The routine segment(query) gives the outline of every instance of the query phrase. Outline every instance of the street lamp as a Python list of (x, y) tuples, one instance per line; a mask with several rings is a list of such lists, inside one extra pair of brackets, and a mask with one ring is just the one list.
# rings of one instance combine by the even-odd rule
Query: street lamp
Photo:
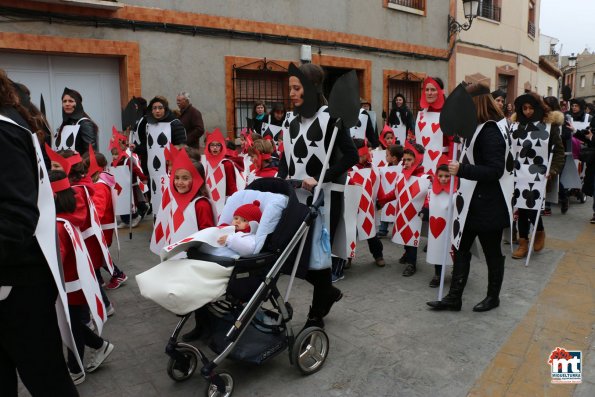
[(463, 24), (458, 23), (455, 18), (448, 14), (448, 42), (450, 39), (454, 34), (458, 33), (463, 30), (465, 31), (469, 30), (472, 24), (473, 19), (478, 16), (479, 12), (479, 0), (462, 0), (463, 4), (463, 9), (465, 17), (468, 21)]
[(574, 55), (574, 53), (572, 53), (571, 56), (568, 57), (568, 65), (571, 69), (572, 68), (576, 67), (577, 56)]

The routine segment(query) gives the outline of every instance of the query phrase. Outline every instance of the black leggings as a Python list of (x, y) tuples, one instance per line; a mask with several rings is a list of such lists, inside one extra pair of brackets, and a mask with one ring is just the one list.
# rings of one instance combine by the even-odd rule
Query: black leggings
[[(518, 210), (518, 227), (519, 237), (526, 239), (528, 238), (529, 228), (529, 223), (535, 224), (535, 219), (537, 214), (537, 210), (524, 209), (520, 208)], [(542, 219), (540, 216), (537, 228), (538, 231), (543, 231), (544, 229)]]
[[(88, 328), (86, 324), (86, 318), (88, 318), (88, 307), (85, 305), (69, 305), (69, 309), (72, 331), (78, 353), (82, 362), (83, 361), (85, 346), (88, 346), (93, 349), (98, 349), (102, 347), (104, 340)], [(72, 373), (80, 373), (81, 371), (74, 355), (69, 348), (68, 353), (68, 367)]]

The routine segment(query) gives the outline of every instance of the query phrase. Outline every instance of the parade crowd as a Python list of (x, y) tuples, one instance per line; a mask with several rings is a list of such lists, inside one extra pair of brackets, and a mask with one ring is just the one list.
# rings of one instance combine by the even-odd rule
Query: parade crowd
[[(542, 217), (552, 215), (552, 204), (558, 203), (563, 214), (569, 210), (570, 196), (583, 203), (594, 191), (595, 144), (592, 140), (592, 106), (579, 98), (558, 99), (527, 92), (514, 99), (480, 84), (462, 86), (461, 97), (447, 98), (441, 78), (429, 77), (423, 81), (419, 113), (414, 114), (401, 93), (392, 98), (390, 110), (380, 129), (368, 99), (362, 99), (356, 126), (345, 129), (331, 116), (323, 93), (324, 71), (315, 64), (289, 67), (290, 110), (280, 103), (255, 102), (249, 125), (235, 137), (216, 129), (207, 132), (200, 111), (192, 105), (188, 92), (179, 92), (174, 110), (165, 97), (133, 98), (124, 112), (122, 128), (113, 128), (107, 154), (98, 151), (98, 135), (108, 133), (110, 126), (98, 126), (83, 109), (83, 97), (73, 88), (65, 88), (62, 97), (62, 124), (54, 130), (32, 102), (27, 87), (10, 81), (4, 71), (0, 71), (0, 166), (4, 171), (0, 193), (0, 395), (17, 396), (17, 373), (32, 395), (42, 395), (49, 389), (62, 396), (78, 395), (75, 386), (100, 367), (116, 347), (100, 336), (108, 318), (117, 312), (117, 303), (110, 300), (109, 292), (128, 282), (125, 263), (117, 263), (112, 253), (119, 249), (117, 228), (136, 228), (145, 217), (152, 217), (153, 229), (149, 249), (155, 254), (198, 231), (227, 225), (234, 229), (216, 242), (237, 257), (255, 252), (255, 235), (263, 218), (260, 201), (246, 202), (235, 211), (230, 226), (218, 221), (228, 198), (260, 177), (297, 180), (304, 203), (319, 183), (325, 196), (323, 216), (332, 251), (331, 263), (311, 263), (305, 278), (314, 288), (306, 326), (324, 327), (323, 319), (343, 294), (337, 287), (357, 258), (365, 240), (376, 266), (399, 261), (404, 277), (413, 277), (418, 270), (418, 248), (426, 252), (426, 262), (434, 267), (428, 286), (436, 289), (444, 279), (446, 265), (451, 287), (443, 299), (426, 303), (433, 310), (461, 310), (463, 293), (469, 275), (474, 241), (480, 241), (488, 269), (486, 298), (473, 307), (473, 311), (484, 312), (499, 307), (505, 264), (501, 243), (516, 244), (511, 258), (522, 260), (544, 249), (546, 238)], [(442, 121), (472, 118), (477, 127), (464, 137), (443, 131)], [(385, 258), (383, 243), (403, 245), (401, 258)], [(196, 312), (196, 326), (182, 338), (190, 342), (201, 336), (200, 312)], [(328, 164), (324, 179), (320, 179), (327, 156)]]

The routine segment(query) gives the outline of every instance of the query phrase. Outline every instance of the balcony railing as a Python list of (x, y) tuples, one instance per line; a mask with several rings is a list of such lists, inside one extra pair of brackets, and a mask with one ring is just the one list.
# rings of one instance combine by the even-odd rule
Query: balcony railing
[(536, 30), (536, 26), (534, 22), (532, 21), (528, 21), (528, 33), (531, 37), (535, 38)]
[(500, 22), (501, 20), (501, 7), (496, 6), (493, 4), (482, 2), (480, 5), (479, 12), (479, 16), (485, 18)]
[(389, 0), (388, 2), (391, 4), (416, 9), (421, 11), (425, 11), (425, 6), (426, 0)]

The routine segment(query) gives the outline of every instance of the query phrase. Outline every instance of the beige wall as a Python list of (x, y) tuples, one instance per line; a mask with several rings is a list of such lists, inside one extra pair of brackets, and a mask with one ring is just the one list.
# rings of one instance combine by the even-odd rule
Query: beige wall
[[(552, 95), (558, 97), (558, 79), (555, 77), (547, 73), (540, 68), (537, 75), (537, 87), (536, 92), (543, 96), (547, 96)], [(548, 87), (551, 87), (551, 93), (548, 92)]]

